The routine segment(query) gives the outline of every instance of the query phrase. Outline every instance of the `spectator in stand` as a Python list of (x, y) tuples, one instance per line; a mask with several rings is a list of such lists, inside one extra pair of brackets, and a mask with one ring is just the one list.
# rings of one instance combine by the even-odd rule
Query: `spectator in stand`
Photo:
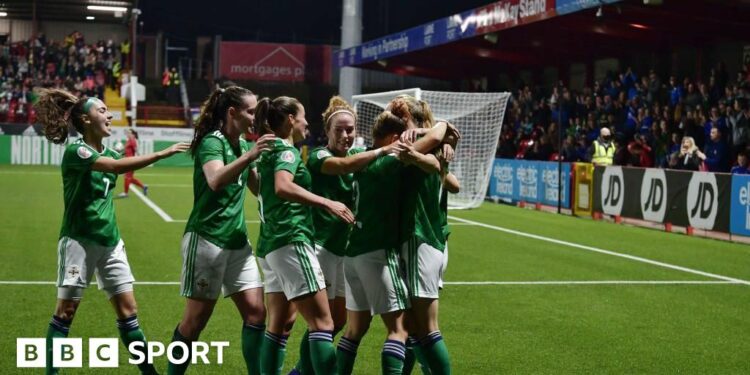
[(706, 155), (701, 152), (695, 144), (694, 138), (687, 136), (683, 137), (681, 147), (679, 151), (671, 156), (673, 160), (670, 164), (671, 168), (682, 170), (699, 171), (703, 162), (706, 158)]
[(496, 157), (501, 158), (506, 158), (510, 159), (515, 158), (517, 153), (517, 149), (512, 129), (507, 128), (503, 128), (498, 147), (496, 154)]
[(587, 160), (589, 160), (595, 165), (600, 165), (604, 166), (608, 165), (612, 165), (615, 153), (615, 146), (613, 142), (610, 129), (606, 128), (600, 128), (600, 136), (592, 143)]
[(705, 163), (708, 171), (715, 172), (723, 172), (725, 173), (729, 171), (729, 150), (718, 127), (713, 127), (710, 132), (710, 137), (704, 149), (705, 159)]
[(673, 108), (680, 104), (684, 95), (684, 90), (682, 86), (678, 81), (675, 76), (671, 76), (669, 80), (670, 88), (670, 103)]
[(524, 155), (524, 160), (533, 160), (548, 161), (554, 150), (553, 149), (547, 136), (543, 135), (536, 141), (531, 144)]
[[(26, 121), (26, 114), (31, 114), (30, 107), (34, 99), (34, 89), (39, 88), (76, 89), (78, 96), (87, 93), (102, 98), (104, 85), (110, 81), (112, 63), (117, 57), (118, 49), (109, 47), (102, 40), (91, 45), (86, 45), (82, 34), (76, 31), (66, 37), (63, 43), (56, 42), (41, 34), (27, 41), (0, 44), (0, 97), (5, 97), (10, 111), (12, 110), (14, 116), (9, 116), (8, 120), (13, 122)], [(84, 81), (87, 76), (94, 76), (94, 87), (74, 87), (77, 80)], [(34, 116), (27, 116), (30, 121)], [(15, 114), (23, 114), (19, 118)]]
[(575, 162), (582, 161), (577, 151), (576, 147), (576, 143), (575, 139), (573, 135), (569, 135), (565, 138), (562, 150), (560, 154), (562, 158), (562, 161), (567, 162)]
[(741, 151), (737, 157), (737, 165), (732, 168), (731, 171), (732, 174), (750, 174), (750, 168), (748, 168), (748, 157), (746, 151)]
[(648, 142), (646, 136), (641, 134), (635, 135), (635, 139), (628, 144), (628, 150), (635, 160), (636, 157), (638, 159), (633, 161), (633, 165), (639, 167), (650, 168), (654, 166), (654, 160), (652, 157), (653, 152), (651, 147)]
[(717, 105), (710, 108), (710, 114), (708, 119), (705, 125), (704, 124), (705, 137), (709, 139), (711, 128), (715, 127), (719, 129), (725, 142), (729, 142), (729, 131), (727, 123), (727, 119), (721, 115), (720, 109)]
[(703, 124), (698, 122), (700, 121), (696, 112), (692, 110), (693, 109), (688, 106), (686, 114), (682, 119), (680, 124), (680, 128), (685, 136), (687, 136), (694, 140), (697, 147), (702, 146), (704, 142), (704, 135)]
[(729, 116), (732, 133), (732, 155), (736, 155), (747, 147), (750, 136), (750, 110), (747, 99), (739, 98), (734, 100), (734, 116)]

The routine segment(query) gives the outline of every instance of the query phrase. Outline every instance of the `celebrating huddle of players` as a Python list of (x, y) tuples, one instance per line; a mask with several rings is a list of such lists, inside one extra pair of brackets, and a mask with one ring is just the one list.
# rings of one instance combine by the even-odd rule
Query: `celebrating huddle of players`
[[(329, 144), (311, 151), (306, 164), (293, 144), (303, 139), (307, 125), (304, 106), (294, 97), (260, 98), (245, 88), (234, 86), (215, 90), (205, 102), (191, 144), (181, 143), (153, 154), (124, 158), (101, 143), (110, 133), (111, 115), (102, 101), (92, 98), (79, 99), (60, 89), (43, 92), (36, 106), (48, 140), (63, 145), (72, 125), (83, 137), (66, 145), (62, 163), (65, 210), (58, 248), (58, 302), (47, 333), (48, 351), (54, 338), (67, 337), (75, 312), (94, 273), (114, 307), (123, 344), (146, 341), (137, 319), (132, 275), (115, 220), (112, 195), (117, 175), (145, 167), (159, 160), (189, 149), (194, 159), (194, 205), (182, 239), (181, 293), (187, 304), (171, 339), (189, 344), (199, 338), (221, 293), (231, 298), (243, 318), (242, 350), (249, 374), (279, 374), (283, 366), (287, 340), (298, 313), (308, 325), (301, 342), (300, 359), (292, 372), (300, 374), (352, 374), (358, 347), (374, 315), (380, 315), (388, 333), (380, 355), (383, 374), (409, 374), (417, 360), (425, 374), (450, 374), (450, 358), (437, 324), (439, 290), (447, 260), (447, 192), (458, 192), (458, 180), (447, 171), (460, 135), (450, 123), (435, 120), (427, 103), (407, 95), (396, 97), (376, 119), (372, 134), (374, 144), (366, 149), (352, 147), (356, 135), (357, 113), (341, 97), (333, 97), (322, 117)], [(248, 238), (244, 209), (246, 188), (257, 196), (260, 230), (254, 253)], [(168, 365), (168, 374), (184, 374), (189, 362)], [(157, 373), (152, 364), (143, 363), (138, 367), (143, 374)], [(243, 136), (254, 131), (260, 137), (252, 147)], [(48, 354), (47, 373), (57, 373)], [(336, 347), (333, 338), (343, 330)], [(178, 358), (190, 353), (174, 353)]]

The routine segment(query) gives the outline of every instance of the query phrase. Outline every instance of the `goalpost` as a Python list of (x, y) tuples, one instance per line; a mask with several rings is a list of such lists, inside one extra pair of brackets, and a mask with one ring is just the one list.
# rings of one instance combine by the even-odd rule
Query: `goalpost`
[(368, 146), (372, 145), (372, 130), (375, 118), (381, 113), (392, 99), (399, 95), (406, 94), (425, 101), (430, 105), (435, 119), (446, 120), (456, 126), (462, 137), (457, 147), (455, 158), (450, 166), (450, 170), (461, 182), (461, 190), (459, 194), (449, 196), (449, 208), (477, 208), (485, 198), (506, 107), (511, 93), (476, 93), (431, 91), (414, 88), (401, 90), (359, 95), (353, 96), (352, 103), (358, 114), (357, 134), (364, 139), (364, 144)]

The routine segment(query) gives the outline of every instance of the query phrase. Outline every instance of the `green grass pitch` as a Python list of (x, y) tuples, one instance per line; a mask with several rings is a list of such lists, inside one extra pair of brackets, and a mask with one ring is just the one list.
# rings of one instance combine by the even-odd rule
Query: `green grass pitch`
[[(477, 210), (451, 212), (454, 221), (471, 220), (452, 227), (450, 261), (440, 302), (440, 325), (451, 354), (454, 374), (586, 374), (681, 373), (710, 374), (750, 373), (750, 286), (733, 280), (750, 280), (750, 247), (742, 245), (531, 211), (502, 205), (486, 204)], [(61, 176), (58, 168), (1, 166), (0, 171), (0, 292), (3, 312), (0, 324), (0, 374), (40, 373), (40, 369), (16, 369), (16, 344), (17, 337), (43, 337), (55, 303), (56, 289), (52, 284), (10, 284), (19, 281), (53, 281), (56, 273), (56, 246), (63, 208)], [(192, 203), (192, 169), (150, 168), (135, 174), (151, 187), (149, 198), (175, 221), (167, 222), (135, 195), (116, 201), (116, 215), (137, 281), (179, 282), (181, 261), (179, 243)], [(149, 340), (168, 342), (185, 306), (176, 285), (135, 285), (140, 321)], [(221, 300), (201, 340), (230, 340), (223, 365), (193, 366), (190, 372), (238, 374), (245, 372), (239, 344), (241, 321), (230, 300)], [(71, 337), (117, 337), (114, 314), (103, 293), (93, 285), (87, 291), (71, 331)], [(355, 374), (379, 374), (380, 348), (385, 335), (378, 319), (361, 345)], [(285, 372), (295, 363), (304, 322), (299, 320), (289, 341)], [(248, 194), (246, 210), (251, 241), (256, 241), (258, 229), (255, 200)], [(119, 370), (73, 369), (67, 373), (137, 373), (135, 367), (127, 365), (122, 347)], [(503, 232), (498, 227), (540, 236), (536, 238)], [(165, 372), (166, 359), (159, 358), (156, 367)], [(673, 269), (663, 265), (680, 266), (697, 272)], [(591, 247), (616, 253), (591, 252)], [(123, 191), (120, 177), (115, 193)], [(465, 282), (521, 282), (487, 284)], [(652, 283), (603, 283), (615, 281)]]

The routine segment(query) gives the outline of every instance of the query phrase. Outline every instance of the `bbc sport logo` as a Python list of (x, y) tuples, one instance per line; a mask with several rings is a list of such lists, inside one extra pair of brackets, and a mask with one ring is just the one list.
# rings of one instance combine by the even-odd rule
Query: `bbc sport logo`
[[(152, 364), (155, 358), (166, 355), (168, 360), (174, 364), (182, 364), (189, 360), (193, 364), (223, 364), (224, 349), (229, 347), (229, 341), (192, 342), (188, 351), (188, 344), (181, 342), (172, 342), (167, 345), (154, 341), (144, 342), (134, 342), (129, 345), (128, 352), (129, 356), (128, 363), (132, 365), (138, 365), (145, 362)], [(79, 368), (84, 367), (84, 353), (88, 352), (88, 368), (114, 368), (119, 367), (120, 350), (120, 340), (115, 338), (89, 338), (87, 348), (84, 347), (82, 338), (57, 338), (52, 340), (52, 366), (59, 368)], [(17, 368), (45, 368), (47, 359), (46, 338), (17, 338)], [(178, 348), (182, 350), (177, 353), (182, 353), (180, 357), (176, 357)], [(212, 350), (216, 355), (211, 355)]]

